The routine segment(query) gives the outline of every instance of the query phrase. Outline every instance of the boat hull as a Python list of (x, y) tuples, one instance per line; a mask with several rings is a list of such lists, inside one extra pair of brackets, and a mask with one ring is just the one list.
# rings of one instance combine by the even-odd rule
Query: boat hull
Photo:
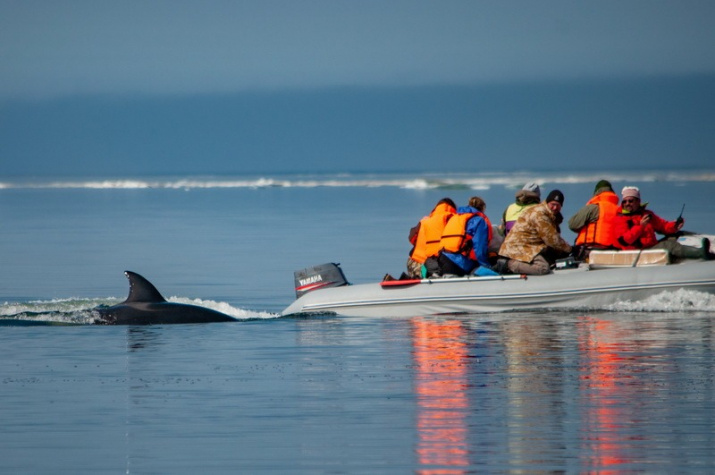
[(576, 309), (603, 308), (618, 302), (636, 301), (667, 291), (686, 289), (715, 294), (715, 261), (687, 261), (676, 265), (598, 269), (590, 270), (586, 267), (560, 270), (545, 276), (527, 276), (471, 277), (452, 279), (428, 279), (385, 287), (379, 283), (362, 284), (322, 289), (305, 294), (284, 310), (283, 315), (314, 313), (331, 313), (348, 316), (419, 316), (448, 314), (497, 312), (545, 309)]

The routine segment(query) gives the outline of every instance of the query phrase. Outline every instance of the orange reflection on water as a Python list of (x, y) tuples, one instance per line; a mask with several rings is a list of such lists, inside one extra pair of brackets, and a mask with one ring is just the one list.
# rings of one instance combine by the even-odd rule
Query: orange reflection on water
[(467, 345), (465, 341), (466, 331), (459, 321), (433, 322), (416, 319), (412, 321), (413, 332), (414, 359), (416, 368), (417, 420), (418, 443), (416, 451), (420, 465), (424, 467), (417, 472), (423, 475), (457, 475), (465, 473), (468, 466), (467, 429), (466, 417), (469, 403), (465, 390), (467, 383)]
[(621, 334), (622, 329), (608, 321), (585, 317), (579, 333), (579, 348), (584, 362), (581, 374), (581, 392), (587, 400), (584, 425), (583, 429), (587, 435), (586, 440), (590, 450), (586, 452), (594, 454), (587, 464), (604, 473), (610, 473), (631, 461), (625, 454), (623, 448), (623, 436), (619, 430), (626, 421), (622, 402), (628, 399), (627, 386), (622, 384), (622, 355), (625, 351), (622, 339), (629, 336)]

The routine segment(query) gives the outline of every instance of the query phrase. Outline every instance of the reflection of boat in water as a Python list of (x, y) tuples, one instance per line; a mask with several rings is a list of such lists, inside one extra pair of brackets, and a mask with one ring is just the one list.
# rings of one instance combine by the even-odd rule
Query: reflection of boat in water
[(417, 471), (418, 474), (466, 474), (470, 464), (468, 415), (475, 409), (470, 405), (467, 389), (470, 385), (469, 346), (467, 339), (468, 330), (461, 322), (454, 320), (439, 322), (426, 321), (422, 319), (411, 319), (415, 375), (414, 386), (417, 404), (416, 419), (417, 437), (416, 452), (420, 465), (427, 468)]
[(558, 269), (551, 274), (543, 276), (524, 276), (516, 275), (408, 280), (349, 285), (337, 264), (326, 264), (296, 272), (296, 284), (297, 300), (283, 311), (283, 315), (307, 313), (332, 313), (348, 316), (410, 316), (444, 314), (497, 312), (536, 309), (562, 309), (603, 308), (617, 302), (640, 300), (662, 292), (683, 289), (715, 294), (715, 261), (686, 260), (676, 264), (665, 263), (655, 251), (613, 251), (598, 263), (582, 264), (575, 268)]

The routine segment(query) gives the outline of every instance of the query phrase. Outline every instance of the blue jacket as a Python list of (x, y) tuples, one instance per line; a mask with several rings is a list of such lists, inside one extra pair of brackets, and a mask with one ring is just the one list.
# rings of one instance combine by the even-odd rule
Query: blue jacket
[[(443, 252), (443, 254), (468, 274), (478, 267), (482, 267), (491, 268), (488, 258), (488, 226), (485, 220), (479, 216), (474, 216), (467, 222), (466, 229), (467, 234), (473, 236), (472, 240), (474, 252), (477, 260), (475, 261), (464, 255), (457, 253)], [(478, 212), (478, 210), (470, 206), (458, 207), (457, 214)]]

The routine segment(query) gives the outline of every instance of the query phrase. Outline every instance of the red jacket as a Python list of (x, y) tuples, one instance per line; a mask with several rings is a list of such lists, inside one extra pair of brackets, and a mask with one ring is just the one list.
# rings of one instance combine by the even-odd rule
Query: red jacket
[[(624, 214), (622, 208), (619, 209), (615, 219), (615, 235), (616, 237), (615, 246), (621, 249), (633, 250), (634, 249), (646, 249), (652, 247), (659, 242), (655, 234), (657, 233), (668, 235), (677, 232), (677, 225), (675, 221), (666, 221), (658, 216), (650, 210), (642, 209), (639, 212), (631, 214)], [(650, 221), (644, 225), (640, 225), (641, 217), (646, 214), (650, 214)]]

